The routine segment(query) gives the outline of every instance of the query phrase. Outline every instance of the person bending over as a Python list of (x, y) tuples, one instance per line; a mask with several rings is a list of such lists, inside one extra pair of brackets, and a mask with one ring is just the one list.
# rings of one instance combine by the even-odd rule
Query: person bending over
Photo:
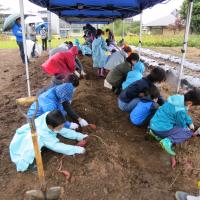
[[(79, 123), (81, 127), (88, 126), (88, 125), (87, 121), (83, 119), (77, 114), (73, 110), (71, 106), (71, 104), (73, 96), (75, 89), (79, 84), (79, 80), (77, 76), (75, 75), (71, 75), (68, 83), (65, 83), (61, 84), (49, 89), (38, 96), (38, 111), (36, 115), (37, 118), (46, 112), (51, 111), (56, 109), (61, 111), (62, 112), (64, 116), (68, 116), (73, 120)], [(72, 129), (76, 129), (80, 126), (76, 123), (71, 123), (67, 121), (66, 123), (65, 121), (65, 127), (68, 128)], [(33, 115), (35, 111), (36, 107), (36, 103), (33, 103), (30, 107), (27, 114), (31, 118)]]
[(125, 80), (128, 72), (131, 71), (133, 66), (137, 63), (139, 59), (139, 55), (136, 53), (132, 53), (127, 57), (125, 62), (117, 66), (112, 70), (108, 73), (107, 78), (106, 76), (105, 84), (110, 84), (113, 90), (116, 94), (118, 94), (120, 93), (123, 81)]
[[(128, 86), (127, 88), (120, 93), (118, 100), (118, 106), (123, 112), (127, 112), (130, 113), (144, 95), (144, 92), (156, 83), (161, 83), (161, 82), (166, 80), (166, 75), (165, 70), (159, 67), (155, 67), (150, 73), (150, 74), (140, 80), (137, 81)], [(161, 96), (160, 96), (158, 100), (158, 104), (161, 105), (165, 102), (164, 101)]]
[(136, 106), (131, 112), (130, 115), (130, 119), (134, 126), (143, 126), (147, 127), (148, 126), (151, 119), (155, 113), (158, 108), (159, 108), (159, 104), (157, 103), (159, 96), (160, 98), (160, 93), (157, 87), (153, 85), (151, 87), (144, 92), (144, 97), (140, 99), (140, 100)]
[[(66, 138), (75, 140), (80, 141), (86, 138), (88, 135), (80, 133), (70, 129), (64, 128), (65, 118), (59, 110), (53, 110), (53, 111), (45, 113), (36, 119), (35, 122), (37, 133), (39, 146), (40, 150), (44, 147), (61, 154), (68, 155), (82, 154), (85, 153), (85, 148), (78, 146), (65, 144), (59, 141), (57, 137), (58, 134)], [(27, 170), (30, 164), (32, 164), (35, 158), (35, 154), (34, 152), (30, 128), (29, 124), (26, 124), (21, 127), (17, 129), (15, 134), (10, 144), (9, 148), (11, 160), (15, 163), (17, 170), (22, 172)]]
[(160, 138), (160, 143), (165, 150), (172, 156), (175, 156), (176, 154), (172, 148), (173, 144), (177, 144), (182, 143), (188, 139), (193, 136), (193, 132), (195, 128), (192, 121), (191, 117), (188, 115), (188, 111), (192, 106), (196, 105), (200, 105), (200, 89), (194, 88), (183, 95), (175, 94), (177, 95), (169, 96), (166, 102), (159, 108), (150, 122), (150, 128), (156, 136)]

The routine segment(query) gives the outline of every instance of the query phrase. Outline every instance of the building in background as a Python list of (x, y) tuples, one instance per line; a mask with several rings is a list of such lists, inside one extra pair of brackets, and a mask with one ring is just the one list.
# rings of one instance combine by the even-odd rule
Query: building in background
[(144, 24), (143, 25), (143, 31), (148, 33), (151, 34), (169, 34), (171, 32), (175, 34), (177, 30), (178, 32), (182, 31), (184, 27), (184, 25), (180, 18), (179, 13), (177, 9), (174, 10), (174, 11), (167, 16), (163, 17), (151, 22)]

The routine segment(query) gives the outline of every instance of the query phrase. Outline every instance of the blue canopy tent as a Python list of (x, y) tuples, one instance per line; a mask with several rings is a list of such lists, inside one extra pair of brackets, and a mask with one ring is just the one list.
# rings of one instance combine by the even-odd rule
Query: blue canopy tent
[(154, 5), (162, 2), (166, 0), (122, 0), (124, 1), (118, 0), (64, 0), (28, 0), (31, 2), (45, 8), (61, 17), (69, 17), (74, 16), (78, 17), (82, 19), (90, 17), (94, 17), (99, 19), (103, 18), (106, 19), (112, 19), (121, 18), (121, 19), (134, 16), (138, 14), (143, 10), (150, 7), (154, 6)]

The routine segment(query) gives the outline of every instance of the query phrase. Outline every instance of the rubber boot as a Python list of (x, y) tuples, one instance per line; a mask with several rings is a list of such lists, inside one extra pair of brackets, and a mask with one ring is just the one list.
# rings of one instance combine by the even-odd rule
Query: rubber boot
[(172, 141), (171, 143), (170, 139), (166, 138), (164, 140), (163, 138), (160, 142), (160, 143), (162, 147), (166, 152), (172, 156), (175, 156), (177, 154), (173, 151), (172, 146)]

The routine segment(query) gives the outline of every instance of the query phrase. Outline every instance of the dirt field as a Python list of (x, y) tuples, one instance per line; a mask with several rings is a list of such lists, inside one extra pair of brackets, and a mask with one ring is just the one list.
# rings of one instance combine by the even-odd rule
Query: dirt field
[[(96, 78), (95, 73), (91, 66), (91, 59), (87, 57), (82, 60), (88, 74), (88, 80), (82, 80), (80, 85), (76, 92), (73, 103), (73, 106), (78, 113), (90, 122), (97, 125), (97, 132), (89, 132), (90, 138), (86, 154), (82, 156), (77, 156), (73, 157), (57, 154), (48, 150), (44, 150), (42, 154), (43, 158), (47, 181), (49, 186), (63, 186), (64, 192), (62, 199), (71, 200), (170, 200), (174, 199), (174, 194), (176, 190), (183, 190), (193, 193), (197, 191), (197, 181), (200, 177), (200, 159), (199, 138), (193, 138), (182, 145), (176, 147), (178, 163), (176, 169), (171, 170), (168, 156), (155, 141), (145, 140), (145, 130), (132, 126), (128, 119), (128, 115), (121, 112), (117, 107), (117, 97), (108, 90), (103, 87), (103, 80)], [(0, 118), (0, 199), (5, 200), (22, 200), (25, 191), (31, 189), (38, 188), (38, 181), (37, 176), (34, 172), (30, 170), (24, 173), (17, 173), (14, 165), (10, 160), (8, 147), (16, 129), (22, 125), (25, 121), (19, 113), (15, 104), (15, 99), (26, 95), (26, 83), (24, 73), (24, 68), (21, 64), (17, 50), (0, 50), (0, 86), (1, 96), (0, 107), (1, 107)], [(39, 66), (48, 56), (44, 56), (31, 62), (30, 69), (32, 94), (44, 86), (49, 84), (50, 78), (45, 75)], [(62, 161), (62, 169), (70, 171), (72, 176), (70, 181), (66, 181), (64, 176), (58, 172), (59, 163)], [(197, 109), (193, 109), (192, 114), (197, 124), (200, 116)], [(162, 89), (164, 96), (170, 91), (166, 86)]]

